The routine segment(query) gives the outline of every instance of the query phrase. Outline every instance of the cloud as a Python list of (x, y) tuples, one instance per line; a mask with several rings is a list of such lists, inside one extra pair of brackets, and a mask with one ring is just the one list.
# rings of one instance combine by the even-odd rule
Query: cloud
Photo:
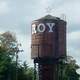
[(68, 24), (67, 27), (67, 31), (68, 33), (73, 32), (80, 31), (80, 23), (70, 23), (72, 24), (68, 23), (66, 24)]
[(79, 37), (80, 33), (80, 9), (79, 11), (80, 4), (80, 0), (39, 0), (41, 1), (35, 0), (6, 0), (8, 1), (4, 0), (1, 0), (0, 3), (0, 30), (1, 32), (5, 32), (5, 31), (9, 30), (16, 33), (17, 37), (18, 35), (19, 42), (21, 42), (23, 46), (22, 48), (25, 50), (20, 56), (20, 57), (23, 61), (26, 60), (29, 62), (27, 63), (31, 63), (30, 56), (30, 51), (31, 51), (30, 47), (31, 43), (30, 45), (31, 27), (31, 22), (34, 20), (44, 16), (48, 13), (46, 13), (46, 8), (49, 6), (53, 9), (51, 14), (55, 16), (59, 16), (60, 17), (63, 12), (66, 16), (67, 26), (67, 34), (68, 32), (67, 39), (68, 37), (67, 41), (67, 45), (69, 54), (75, 57), (76, 57), (77, 61), (80, 62), (79, 55), (79, 50), (80, 52), (79, 47), (80, 47), (79, 44), (80, 38), (76, 36), (78, 35)]
[(8, 3), (5, 1), (0, 1), (0, 16), (7, 14), (9, 11)]
[(75, 31), (77, 32), (72, 32), (68, 33), (67, 38), (67, 50), (68, 54), (72, 56), (76, 59), (78, 64), (80, 65), (80, 36), (79, 38), (80, 34), (80, 31)]
[(80, 42), (80, 36), (79, 38), (80, 34), (80, 31), (78, 31), (74, 32), (68, 33), (67, 38), (68, 36), (68, 40), (69, 46), (71, 46), (78, 49), (80, 45), (79, 40)]

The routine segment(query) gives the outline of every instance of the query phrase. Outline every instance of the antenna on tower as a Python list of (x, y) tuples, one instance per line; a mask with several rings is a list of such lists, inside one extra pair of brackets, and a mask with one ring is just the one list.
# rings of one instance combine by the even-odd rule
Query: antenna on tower
[(50, 14), (51, 13), (53, 9), (52, 8), (48, 6), (46, 9), (46, 13)]
[(65, 21), (66, 21), (66, 16), (63, 12), (63, 14), (61, 14), (60, 18)]

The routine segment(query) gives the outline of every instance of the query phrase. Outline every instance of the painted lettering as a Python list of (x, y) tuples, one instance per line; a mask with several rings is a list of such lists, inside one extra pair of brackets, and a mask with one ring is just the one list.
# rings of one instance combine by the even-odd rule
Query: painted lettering
[(37, 28), (37, 31), (40, 32), (44, 32), (46, 27), (45, 26), (43, 23), (40, 23)]
[[(32, 34), (37, 33), (37, 32), (44, 32), (46, 29), (47, 26), (49, 27), (49, 31), (48, 32), (53, 32), (53, 27), (55, 26), (55, 23), (46, 23), (46, 25), (44, 23), (41, 23), (40, 24), (36, 26), (36, 24), (34, 24), (32, 25)], [(46, 25), (48, 25), (46, 26)]]
[(46, 23), (46, 24), (49, 28), (49, 32), (53, 32), (53, 30), (52, 30), (55, 25), (55, 23)]

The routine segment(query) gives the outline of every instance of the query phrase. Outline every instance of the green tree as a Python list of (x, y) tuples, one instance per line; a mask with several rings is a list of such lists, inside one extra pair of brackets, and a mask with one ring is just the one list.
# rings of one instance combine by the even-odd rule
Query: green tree
[(5, 49), (1, 47), (0, 48), (0, 80), (6, 80), (3, 78), (6, 78), (6, 75), (5, 75), (8, 69), (7, 67), (8, 67), (11, 61), (11, 58), (7, 55), (9, 54), (4, 54), (7, 53)]
[[(18, 80), (33, 80), (34, 76), (34, 69), (32, 68), (27, 66), (26, 62), (24, 62), (22, 66), (19, 66), (18, 71)], [(21, 78), (21, 76), (22, 76), (22, 77)]]
[(17, 78), (17, 80), (33, 80), (33, 68), (29, 68), (25, 62), (24, 63), (23, 65), (22, 65), (18, 63), (16, 63), (16, 58), (19, 57), (15, 55), (18, 53), (19, 53), (20, 49), (19, 51), (18, 43), (14, 34), (15, 33), (12, 33), (8, 31), (9, 32), (6, 32), (0, 35), (0, 80), (16, 80), (16, 76)]
[(80, 68), (76, 63), (76, 61), (72, 58), (74, 57), (69, 56), (65, 59), (66, 58), (60, 59), (59, 68), (59, 80), (79, 80), (80, 75), (75, 71)]

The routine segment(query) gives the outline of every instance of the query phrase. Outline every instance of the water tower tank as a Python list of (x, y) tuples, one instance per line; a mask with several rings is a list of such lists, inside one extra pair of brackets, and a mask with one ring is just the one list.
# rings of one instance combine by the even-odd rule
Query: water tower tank
[(60, 19), (60, 18), (49, 15), (47, 15), (37, 20), (34, 20), (32, 23), (32, 28), (31, 26), (32, 30), (32, 35), (31, 50), (31, 55), (32, 59), (41, 58), (56, 58), (54, 59), (65, 56), (66, 54), (66, 21)]

